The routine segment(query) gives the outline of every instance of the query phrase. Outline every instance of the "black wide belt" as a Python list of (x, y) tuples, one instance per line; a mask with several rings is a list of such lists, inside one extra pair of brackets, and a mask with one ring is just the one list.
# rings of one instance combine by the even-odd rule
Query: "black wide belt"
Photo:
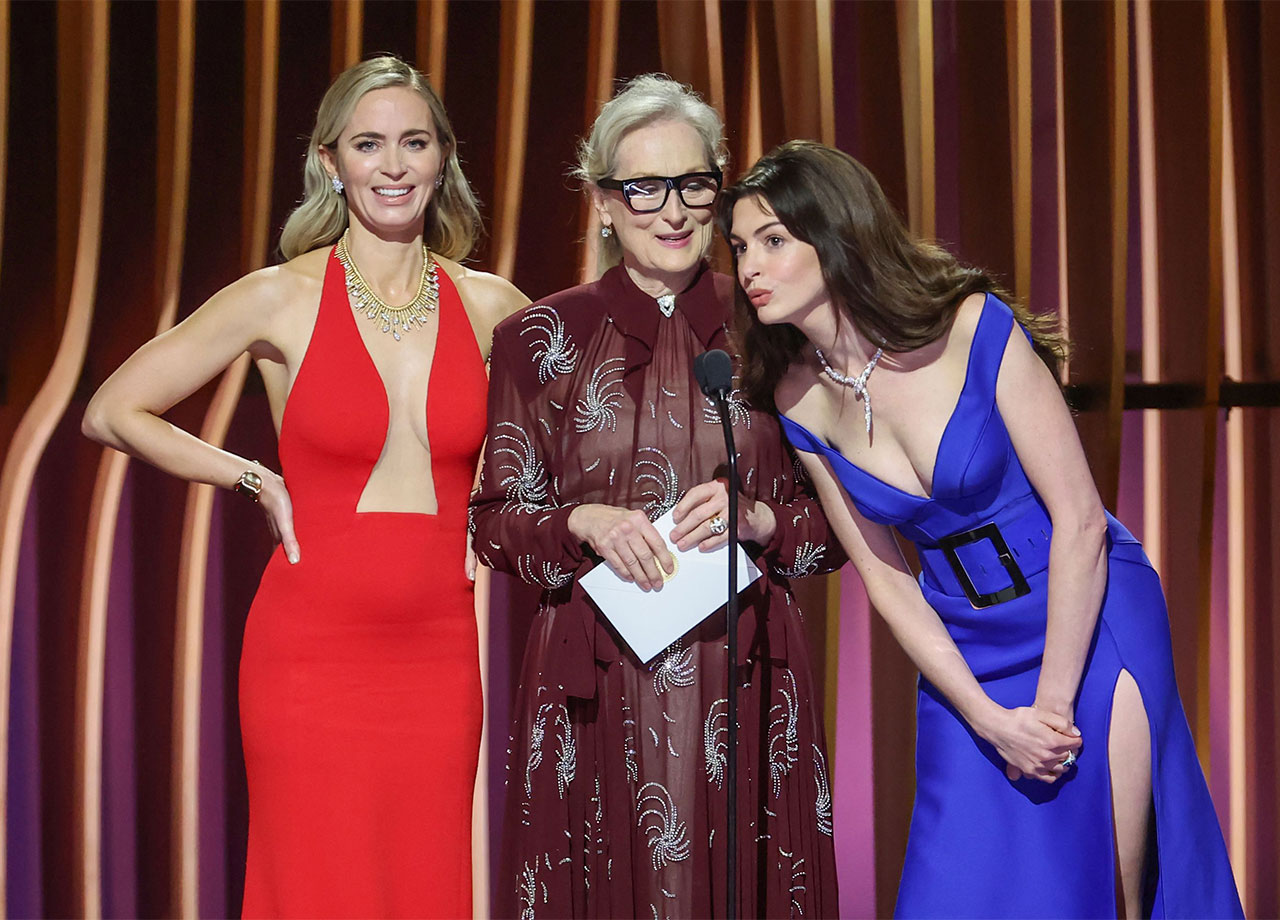
[(936, 546), (917, 545), (926, 582), (946, 594), (957, 595), (963, 593), (974, 608), (981, 609), (1012, 600), (1030, 593), (1029, 578), (1047, 568), (1051, 531), (1048, 516), (1033, 498), (1014, 514), (998, 513), (996, 519), (969, 530), (949, 535), (938, 540)]

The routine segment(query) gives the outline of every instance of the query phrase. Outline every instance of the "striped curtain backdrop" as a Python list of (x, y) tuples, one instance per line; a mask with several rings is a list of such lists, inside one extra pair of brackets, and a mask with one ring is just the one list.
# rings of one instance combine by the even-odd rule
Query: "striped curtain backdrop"
[[(331, 76), (368, 53), (390, 51), (417, 62), (442, 92), (488, 222), (477, 265), (504, 274), (535, 299), (594, 274), (594, 217), (565, 177), (577, 141), (618, 79), (660, 69), (694, 85), (726, 115), (734, 172), (790, 136), (836, 143), (869, 165), (915, 230), (998, 273), (1033, 309), (1059, 311), (1076, 346), (1065, 379), (1103, 500), (1143, 539), (1168, 591), (1178, 678), (1249, 915), (1280, 916), (1277, 759), (1280, 527), (1280, 224), (1280, 111), (1280, 4), (1215, 0), (1178, 2), (719, 0), (300, 0), (0, 3), (0, 916), (229, 916), (239, 911), (248, 816), (236, 710), (236, 671), (244, 619), (270, 544), (258, 511), (234, 496), (172, 480), (78, 434), (87, 397), (129, 353), (239, 275), (278, 260), (278, 230), (301, 192), (301, 161), (317, 104)], [(832, 753), (842, 913), (853, 918), (891, 912), (911, 808), (914, 674), (849, 571), (800, 586), (817, 655)], [(261, 382), (244, 358), (169, 414), (174, 423), (274, 466), (274, 436)], [(529, 589), (495, 576), (489, 637), (488, 814), (500, 815), (508, 706), (531, 604)], [(477, 853), (496, 852), (502, 827), (479, 809)], [(478, 859), (478, 891), (497, 883)]]

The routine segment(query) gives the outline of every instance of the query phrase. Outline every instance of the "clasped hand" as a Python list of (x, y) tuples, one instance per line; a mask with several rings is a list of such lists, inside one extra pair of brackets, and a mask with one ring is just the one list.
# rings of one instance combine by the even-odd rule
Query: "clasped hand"
[(1009, 709), (1001, 708), (997, 719), (982, 734), (995, 748), (1006, 764), (1006, 774), (1011, 781), (1028, 776), (1051, 784), (1067, 772), (1062, 762), (1072, 753), (1078, 754), (1082, 747), (1082, 737), (1070, 718), (1048, 710), (1034, 707), (1020, 707)]
[[(663, 538), (642, 511), (601, 504), (585, 504), (575, 508), (568, 520), (569, 529), (576, 538), (586, 543), (622, 580), (634, 583), (643, 590), (660, 590), (664, 581), (662, 573), (672, 571), (676, 561)], [(712, 529), (713, 519), (724, 521), (727, 515), (728, 495), (725, 481), (716, 479), (691, 488), (671, 512), (676, 526), (667, 537), (683, 552), (696, 545), (702, 551), (711, 551), (727, 543), (727, 529), (717, 534)], [(776, 524), (771, 507), (763, 503), (742, 499), (739, 503), (738, 533), (741, 540), (765, 543), (772, 537)]]

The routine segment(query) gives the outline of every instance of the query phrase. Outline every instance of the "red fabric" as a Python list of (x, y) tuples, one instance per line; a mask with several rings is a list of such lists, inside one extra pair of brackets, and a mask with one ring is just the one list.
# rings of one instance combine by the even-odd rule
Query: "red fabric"
[(344, 287), (343, 269), (331, 255), (314, 332), (282, 420), (280, 457), (293, 502), (302, 562), (291, 567), (278, 548), (267, 567), (248, 618), (240, 670), (240, 708), (251, 808), (244, 916), (471, 916), (471, 809), (481, 724), (481, 694), (473, 594), (463, 568), (467, 502), (484, 433), (485, 372), (467, 315), (449, 278), (440, 270), (439, 328), (425, 409), (439, 513), (355, 512), (361, 493), (381, 453), (388, 424), (388, 402), (381, 378), (362, 341)]
[[(692, 359), (707, 348), (723, 347), (732, 279), (704, 270), (667, 319), (618, 267), (599, 281), (551, 296), (503, 323), (495, 333), (484, 474), (473, 508), (476, 550), (485, 563), (547, 588), (531, 628), (510, 735), (504, 851), (496, 881), (498, 917), (720, 917), (725, 915), (726, 815), (724, 786), (727, 672), (724, 613), (715, 614), (648, 665), (642, 665), (609, 628), (575, 580), (592, 564), (566, 525), (575, 504), (597, 502), (645, 510), (655, 520), (693, 486), (713, 478), (725, 455), (719, 418), (693, 379)], [(833, 916), (838, 909), (825, 743), (801, 619), (786, 577), (832, 570), (845, 561), (815, 498), (802, 481), (774, 417), (746, 406), (735, 389), (731, 410), (744, 494), (772, 504), (780, 526), (769, 546), (749, 548), (767, 574), (741, 598), (739, 679), (738, 902), (740, 916)]]

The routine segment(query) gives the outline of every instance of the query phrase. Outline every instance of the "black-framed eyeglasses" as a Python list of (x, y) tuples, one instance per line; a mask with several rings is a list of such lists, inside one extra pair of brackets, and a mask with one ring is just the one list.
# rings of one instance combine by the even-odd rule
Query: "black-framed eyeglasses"
[(688, 208), (709, 208), (715, 201), (721, 188), (723, 177), (720, 170), (685, 173), (675, 177), (659, 176), (648, 176), (625, 179), (599, 179), (596, 183), (599, 187), (622, 192), (627, 205), (633, 212), (648, 213), (660, 211), (665, 206), (671, 190), (675, 189), (681, 202)]

